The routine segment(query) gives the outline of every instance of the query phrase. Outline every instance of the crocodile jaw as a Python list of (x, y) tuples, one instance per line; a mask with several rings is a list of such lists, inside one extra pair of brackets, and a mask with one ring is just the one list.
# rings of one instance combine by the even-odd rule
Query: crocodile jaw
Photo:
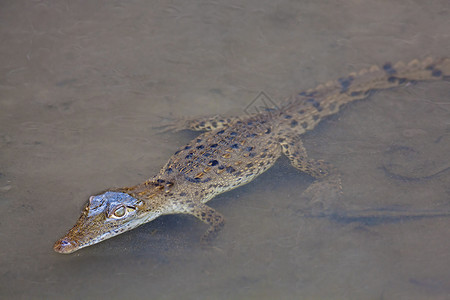
[(120, 227), (111, 229), (101, 233), (97, 232), (98, 233), (85, 230), (85, 224), (79, 221), (66, 235), (57, 241), (55, 243), (53, 247), (54, 251), (63, 254), (69, 254), (74, 252), (82, 248), (98, 243), (127, 231), (131, 230), (145, 223), (140, 219), (136, 219), (128, 222), (124, 224)]

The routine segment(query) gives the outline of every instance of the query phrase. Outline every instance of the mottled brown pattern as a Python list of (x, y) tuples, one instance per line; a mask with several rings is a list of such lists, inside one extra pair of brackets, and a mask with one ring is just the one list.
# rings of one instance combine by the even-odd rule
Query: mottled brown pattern
[[(228, 118), (218, 116), (195, 120), (184, 120), (168, 127), (177, 130), (186, 129), (207, 131), (176, 152), (156, 176), (141, 184), (132, 187), (110, 190), (108, 195), (98, 200), (105, 208), (101, 210), (88, 203), (84, 212), (77, 223), (64, 238), (55, 243), (54, 250), (63, 253), (69, 253), (98, 242), (150, 221), (161, 215), (179, 213), (192, 215), (210, 226), (203, 239), (208, 239), (218, 232), (225, 222), (223, 216), (205, 204), (216, 195), (225, 192), (249, 182), (272, 166), (283, 153), (288, 157), (294, 167), (318, 179), (304, 193), (312, 202), (323, 201), (340, 194), (341, 184), (339, 173), (329, 164), (323, 161), (309, 158), (300, 138), (303, 133), (314, 128), (324, 118), (339, 111), (340, 107), (350, 102), (365, 98), (375, 90), (386, 89), (418, 81), (431, 80), (444, 80), (450, 78), (450, 59), (433, 60), (429, 58), (422, 61), (415, 60), (408, 63), (386, 64), (380, 68), (375, 66), (347, 76), (295, 95), (282, 108), (275, 110), (268, 110), (259, 114)], [(124, 196), (128, 204), (120, 203)]]

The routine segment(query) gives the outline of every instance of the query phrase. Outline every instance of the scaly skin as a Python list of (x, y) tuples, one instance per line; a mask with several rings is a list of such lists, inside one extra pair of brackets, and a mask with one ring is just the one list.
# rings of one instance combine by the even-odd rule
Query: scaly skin
[(216, 195), (225, 192), (249, 182), (272, 166), (281, 155), (285, 154), (290, 160), (293, 166), (317, 179), (304, 193), (313, 201), (322, 201), (339, 194), (341, 189), (339, 173), (329, 164), (323, 161), (309, 158), (300, 138), (303, 133), (314, 128), (326, 116), (337, 113), (342, 105), (365, 98), (374, 91), (405, 85), (412, 82), (434, 80), (446, 80), (450, 78), (450, 59), (433, 60), (429, 58), (422, 61), (415, 60), (409, 63), (385, 64), (382, 68), (372, 67), (317, 87), (294, 96), (280, 109), (267, 111), (257, 114), (231, 118), (214, 117), (198, 120), (186, 120), (171, 129), (187, 129), (207, 131), (176, 152), (157, 175), (141, 184), (131, 187), (112, 189), (99, 195), (91, 196), (84, 211), (75, 225), (66, 235), (55, 243), (54, 250), (60, 253), (70, 253), (112, 237), (167, 214), (190, 214), (208, 224), (209, 228), (204, 236), (205, 241), (212, 238), (224, 224), (224, 217), (205, 204)]

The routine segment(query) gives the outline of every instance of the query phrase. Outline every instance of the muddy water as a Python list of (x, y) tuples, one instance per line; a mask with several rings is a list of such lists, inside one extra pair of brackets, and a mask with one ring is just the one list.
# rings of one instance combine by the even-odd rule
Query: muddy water
[(211, 249), (201, 248), (198, 241), (206, 227), (188, 216), (167, 216), (113, 239), (67, 256), (52, 252), (52, 243), (73, 225), (87, 196), (112, 186), (132, 185), (155, 174), (177, 148), (196, 135), (189, 132), (158, 134), (155, 128), (168, 118), (222, 114), (239, 115), (261, 90), (278, 102), (290, 94), (368, 66), (419, 57), (450, 55), (450, 6), (448, 1), (338, 1), (172, 1), (2, 1), (0, 8), (0, 299), (333, 299), (444, 299), (450, 296), (449, 187), (450, 113), (449, 82), (420, 84), (403, 89), (378, 93), (370, 99), (350, 106), (304, 137), (311, 157), (326, 159), (338, 167), (343, 174), (344, 196), (331, 215), (302, 216), (305, 204), (298, 201), (302, 191), (312, 182), (310, 178), (293, 170), (285, 159), (250, 184), (216, 198), (210, 204), (226, 216), (227, 224)]

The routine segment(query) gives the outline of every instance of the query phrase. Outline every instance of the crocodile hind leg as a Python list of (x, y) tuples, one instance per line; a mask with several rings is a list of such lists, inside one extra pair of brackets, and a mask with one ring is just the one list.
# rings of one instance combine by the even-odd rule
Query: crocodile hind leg
[(291, 133), (291, 134), (280, 136), (279, 141), (283, 152), (289, 159), (292, 165), (297, 169), (313, 177), (316, 181), (309, 186), (302, 194), (302, 198), (309, 200), (309, 208), (313, 214), (322, 213), (337, 205), (340, 196), (342, 192), (341, 177), (337, 169), (330, 164), (322, 160), (316, 160), (308, 157), (307, 153), (300, 138), (297, 134)]

